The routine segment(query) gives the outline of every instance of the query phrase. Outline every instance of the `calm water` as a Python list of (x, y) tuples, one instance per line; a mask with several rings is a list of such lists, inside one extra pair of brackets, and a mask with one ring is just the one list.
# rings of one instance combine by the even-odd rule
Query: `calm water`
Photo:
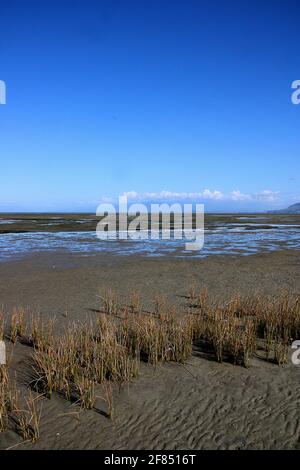
[[(204, 248), (200, 251), (185, 251), (185, 240), (172, 239), (168, 240), (116, 240), (101, 241), (97, 238), (94, 230), (84, 230), (84, 224), (90, 222), (85, 219), (79, 219), (75, 222), (82, 225), (81, 231), (51, 231), (54, 225), (65, 223), (63, 217), (58, 220), (49, 220), (43, 223), (43, 231), (40, 231), (41, 224), (37, 223), (37, 231), (25, 233), (0, 233), (0, 260), (7, 260), (24, 256), (31, 253), (59, 251), (80, 253), (85, 256), (92, 256), (100, 252), (107, 252), (122, 255), (140, 254), (146, 256), (163, 256), (170, 255), (180, 257), (184, 256), (203, 257), (219, 254), (229, 254), (245, 256), (260, 252), (265, 252), (283, 249), (300, 250), (300, 216), (286, 216), (281, 218), (272, 216), (223, 215), (217, 216), (208, 217), (205, 229), (205, 239)], [(23, 220), (2, 219), (0, 221), (1, 226), (11, 226)]]

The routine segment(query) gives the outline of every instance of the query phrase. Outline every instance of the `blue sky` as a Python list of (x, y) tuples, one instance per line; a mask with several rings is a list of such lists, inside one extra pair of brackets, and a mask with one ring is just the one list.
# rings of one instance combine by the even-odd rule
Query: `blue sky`
[(0, 211), (95, 210), (98, 202), (114, 199), (120, 194), (129, 192), (132, 200), (185, 200), (192, 198), (204, 202), (209, 210), (259, 210), (281, 207), (300, 200), (299, 176), (300, 172), (299, 143), (300, 107), (291, 103), (291, 83), (300, 78), (298, 1), (266, 0), (173, 1), (169, 0), (117, 1), (113, 0), (13, 1), (1, 3), (0, 58), (0, 79), (7, 83), (7, 105), (0, 105), (0, 160), (1, 166)]

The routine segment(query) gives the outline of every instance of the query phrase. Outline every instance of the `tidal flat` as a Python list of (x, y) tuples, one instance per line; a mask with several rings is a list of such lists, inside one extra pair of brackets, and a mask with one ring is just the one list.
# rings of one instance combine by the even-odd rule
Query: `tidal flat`
[[(155, 256), (149, 246), (153, 241), (127, 241), (124, 245), (148, 244), (148, 248), (129, 248), (122, 252), (122, 248), (95, 249), (96, 242), (87, 240), (85, 249), (73, 249), (74, 241), (57, 246), (47, 234), (94, 232), (96, 221), (88, 216), (76, 215), (76, 220), (87, 220), (89, 230), (79, 230), (74, 216), (61, 216), (64, 222), (57, 222), (56, 215), (23, 216), (7, 214), (2, 218), (0, 238), (40, 233), (44, 244), (31, 243), (24, 246), (12, 238), (6, 238), (0, 258), (0, 296), (5, 326), (3, 335), (7, 345), (9, 374), (12, 383), (15, 376), (24, 411), (28, 405), (22, 399), (32, 393), (41, 412), (38, 439), (23, 438), (12, 424), (0, 434), (1, 449), (15, 446), (20, 449), (277, 449), (300, 449), (298, 415), (300, 401), (298, 391), (299, 367), (291, 362), (292, 351), (290, 342), (283, 365), (276, 364), (273, 348), (277, 340), (271, 338), (271, 352), (266, 355), (265, 334), (259, 338), (248, 364), (236, 363), (226, 353), (221, 363), (212, 349), (202, 348), (203, 342), (192, 342), (191, 351), (184, 360), (169, 360), (169, 353), (155, 365), (141, 357), (138, 374), (121, 384), (116, 380), (111, 382), (111, 390), (103, 382), (96, 394), (98, 398), (90, 409), (76, 399), (72, 401), (60, 392), (53, 392), (51, 398), (44, 391), (33, 387), (34, 369), (33, 356), (38, 349), (32, 339), (32, 318), (40, 318), (36, 325), (48, 325), (53, 319), (53, 336), (61, 339), (71, 325), (100, 322), (107, 317), (121, 323), (125, 315), (153, 316), (160, 321), (158, 307), (166, 314), (170, 311), (180, 319), (200, 314), (192, 300), (207, 292), (210, 304), (224, 306), (238, 298), (249, 306), (253, 299), (268, 299), (269, 305), (286, 294), (291, 300), (299, 297), (300, 274), (299, 239), (300, 216), (233, 214), (208, 215), (206, 229), (223, 238), (226, 231), (236, 250), (228, 250), (227, 238), (223, 250), (211, 250), (204, 256), (185, 254), (183, 245), (171, 251), (158, 245), (155, 250), (163, 253)], [(264, 244), (245, 255), (240, 245), (244, 232), (251, 234), (257, 232)], [(11, 315), (21, 311), (24, 331), (16, 331), (16, 342), (11, 340), (12, 325), (18, 325)], [(113, 293), (115, 310), (107, 311), (107, 292)], [(40, 228), (50, 221), (63, 224), (58, 228)], [(237, 306), (235, 316), (242, 319)], [(294, 299), (286, 311), (293, 309)], [(246, 238), (242, 245), (249, 249)], [(252, 317), (248, 310), (245, 319)], [(108, 414), (113, 405), (113, 415)], [(106, 242), (111, 246), (117, 242)]]

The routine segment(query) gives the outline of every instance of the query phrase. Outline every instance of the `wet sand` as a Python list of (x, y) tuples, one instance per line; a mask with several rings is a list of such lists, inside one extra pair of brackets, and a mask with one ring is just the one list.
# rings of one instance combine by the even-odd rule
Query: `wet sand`
[(99, 303), (97, 296), (102, 291), (110, 287), (118, 291), (120, 297), (126, 297), (129, 291), (138, 290), (145, 304), (149, 305), (157, 295), (166, 296), (170, 303), (180, 304), (194, 279), (199, 287), (206, 286), (211, 294), (224, 299), (237, 292), (247, 295), (259, 290), (273, 295), (280, 289), (300, 290), (300, 252), (290, 250), (253, 255), (245, 257), (224, 255), (210, 257), (203, 259), (163, 257), (149, 258), (139, 255), (126, 257), (102, 253), (85, 258), (79, 254), (63, 253), (39, 254), (27, 256), (20, 260), (0, 263), (0, 294), (1, 302), (8, 310), (17, 305), (27, 306), (46, 314), (63, 314), (67, 308), (72, 317), (80, 318), (91, 309), (96, 308)]
[[(77, 405), (71, 405), (61, 398), (44, 399), (43, 403), (40, 440), (34, 444), (26, 442), (16, 448), (47, 449), (280, 449), (300, 449), (299, 398), (299, 367), (289, 364), (281, 368), (258, 358), (254, 359), (249, 369), (229, 364), (220, 364), (202, 357), (195, 352), (185, 365), (169, 364), (156, 367), (143, 365), (141, 376), (120, 390), (114, 390), (115, 417), (112, 422), (104, 416), (93, 411), (81, 411)], [(279, 251), (245, 257), (213, 256), (203, 259), (147, 258), (140, 256), (123, 257), (104, 254), (88, 257), (66, 253), (40, 254), (25, 257), (21, 260), (0, 263), (0, 296), (5, 312), (10, 312), (14, 305), (26, 307), (28, 311), (39, 311), (45, 316), (55, 316), (59, 328), (69, 321), (95, 315), (99, 305), (98, 295), (107, 287), (115, 288), (121, 301), (126, 301), (128, 291), (136, 290), (140, 292), (144, 308), (150, 308), (156, 294), (164, 295), (170, 303), (185, 309), (187, 292), (194, 279), (199, 287), (207, 286), (210, 294), (224, 300), (233, 293), (251, 294), (259, 290), (272, 294), (286, 288), (299, 294), (300, 278), (300, 259), (298, 251)], [(30, 348), (19, 344), (15, 348), (12, 366), (18, 373), (19, 386), (25, 391), (30, 377), (28, 366)], [(6, 432), (0, 435), (0, 448), (6, 448), (20, 442), (15, 433)]]

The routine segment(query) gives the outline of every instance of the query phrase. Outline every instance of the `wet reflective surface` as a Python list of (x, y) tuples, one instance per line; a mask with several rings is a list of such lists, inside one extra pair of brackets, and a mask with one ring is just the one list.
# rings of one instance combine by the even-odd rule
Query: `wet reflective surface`
[(173, 237), (180, 237), (181, 232), (171, 232), (171, 239), (161, 239), (167, 233), (154, 231), (156, 239), (150, 239), (150, 231), (132, 232), (127, 240), (114, 240), (114, 233), (108, 233), (109, 240), (98, 240), (95, 230), (98, 221), (90, 216), (79, 216), (71, 218), (69, 216), (29, 218), (15, 217), (4, 217), (0, 218), (1, 231), (0, 236), (0, 260), (7, 260), (22, 257), (32, 253), (58, 251), (65, 251), (79, 253), (85, 256), (91, 256), (103, 251), (120, 255), (140, 254), (144, 256), (163, 256), (170, 255), (178, 257), (206, 257), (210, 255), (227, 254), (245, 256), (260, 252), (265, 252), (286, 249), (300, 250), (300, 215), (292, 216), (265, 215), (225, 214), (208, 214), (205, 220), (205, 238), (203, 250), (187, 251), (185, 244), (188, 240), (183, 236), (180, 240)]

